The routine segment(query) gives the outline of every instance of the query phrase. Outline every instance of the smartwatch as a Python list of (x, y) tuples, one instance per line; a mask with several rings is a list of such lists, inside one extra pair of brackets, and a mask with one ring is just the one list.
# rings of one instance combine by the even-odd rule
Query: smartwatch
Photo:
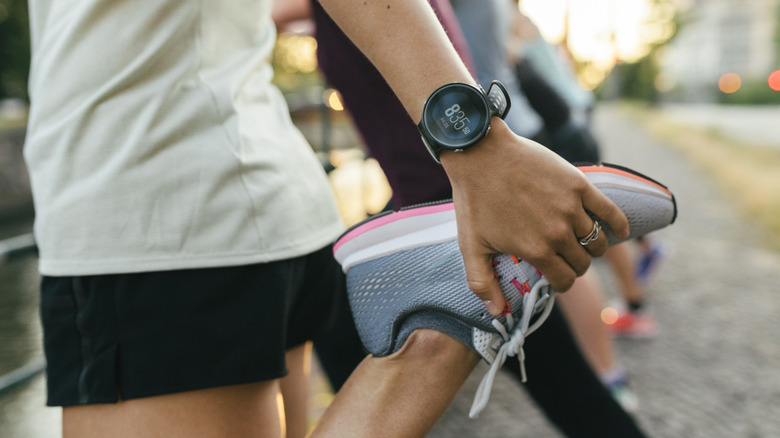
[(509, 111), (510, 101), (505, 87), (498, 81), (493, 81), (486, 94), (481, 87), (462, 83), (450, 83), (435, 90), (427, 100), (424, 106), (422, 118), (418, 126), (424, 143), (435, 160), (440, 163), (439, 155), (443, 149), (459, 152), (477, 144), (487, 133), (490, 127), (491, 117), (497, 116), (503, 119)]

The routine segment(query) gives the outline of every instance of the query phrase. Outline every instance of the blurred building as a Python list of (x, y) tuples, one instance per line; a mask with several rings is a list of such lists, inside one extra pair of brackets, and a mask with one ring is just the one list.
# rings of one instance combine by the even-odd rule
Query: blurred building
[(660, 61), (664, 77), (674, 97), (691, 102), (709, 102), (717, 100), (720, 92), (719, 82), (725, 74), (737, 75), (742, 85), (763, 83), (768, 93), (773, 91), (766, 85), (769, 74), (778, 69), (778, 46), (780, 7), (780, 0), (680, 0), (680, 19), (681, 25), (677, 35), (668, 45)]

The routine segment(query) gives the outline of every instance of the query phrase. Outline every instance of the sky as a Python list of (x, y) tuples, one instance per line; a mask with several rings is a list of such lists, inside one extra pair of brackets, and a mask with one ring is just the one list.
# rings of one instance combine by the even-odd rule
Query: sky
[(522, 10), (535, 21), (545, 37), (552, 42), (560, 42), (564, 33), (564, 26), (567, 4), (569, 9), (569, 48), (577, 60), (587, 61), (606, 66), (611, 64), (618, 58), (625, 61), (635, 61), (647, 53), (647, 41), (659, 36), (657, 32), (644, 25), (652, 12), (648, 0), (522, 0)]

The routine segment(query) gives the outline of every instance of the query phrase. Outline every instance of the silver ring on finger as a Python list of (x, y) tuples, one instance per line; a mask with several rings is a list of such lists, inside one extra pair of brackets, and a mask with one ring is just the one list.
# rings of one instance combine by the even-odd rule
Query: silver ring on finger
[(583, 246), (586, 246), (593, 242), (597, 240), (600, 234), (601, 226), (598, 221), (594, 220), (594, 225), (592, 231), (586, 237), (579, 239), (579, 243)]

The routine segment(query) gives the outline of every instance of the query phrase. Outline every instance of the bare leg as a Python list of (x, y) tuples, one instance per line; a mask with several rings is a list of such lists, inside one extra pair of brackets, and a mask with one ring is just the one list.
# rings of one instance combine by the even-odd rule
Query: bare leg
[[(314, 436), (337, 437), (423, 437), (450, 403), (478, 361), (478, 356), (462, 344), (446, 335), (432, 330), (418, 330), (410, 336), (406, 344), (397, 354), (383, 358), (366, 358), (340, 392), (314, 432)], [(280, 386), (278, 380), (216, 388), (124, 401), (117, 403), (63, 408), (63, 438), (129, 437), (140, 438), (164, 436), (174, 438), (183, 437), (240, 436), (282, 437), (282, 432), (277, 401)]]
[(410, 337), (402, 349), (393, 355), (382, 358), (367, 357), (358, 367), (346, 383), (320, 421), (313, 433), (312, 437), (394, 437), (424, 437), (450, 403), (479, 360), (477, 355), (458, 341), (442, 333), (432, 330), (417, 330)]
[(598, 374), (609, 372), (616, 365), (615, 360), (614, 348), (611, 336), (601, 319), (600, 315), (603, 307), (603, 298), (594, 275), (589, 272), (576, 280), (571, 290), (563, 294), (558, 294), (556, 299), (572, 328), (572, 331), (588, 361)]
[(242, 436), (281, 437), (281, 429), (277, 404), (278, 382), (274, 380), (255, 383), (214, 388), (124, 401), (118, 403), (67, 407), (63, 408), (63, 438), (132, 437), (136, 438), (157, 437), (191, 437)]
[(634, 263), (633, 258), (625, 243), (609, 248), (605, 255), (611, 269), (619, 283), (621, 293), (626, 302), (636, 304), (641, 304), (644, 298), (644, 291), (642, 287), (636, 280), (634, 273)]
[(286, 364), (289, 374), (280, 380), (280, 386), (284, 401), (284, 414), (286, 429), (286, 438), (304, 438), (308, 430), (309, 402), (310, 375), (311, 357), (312, 347), (310, 342), (286, 351)]

